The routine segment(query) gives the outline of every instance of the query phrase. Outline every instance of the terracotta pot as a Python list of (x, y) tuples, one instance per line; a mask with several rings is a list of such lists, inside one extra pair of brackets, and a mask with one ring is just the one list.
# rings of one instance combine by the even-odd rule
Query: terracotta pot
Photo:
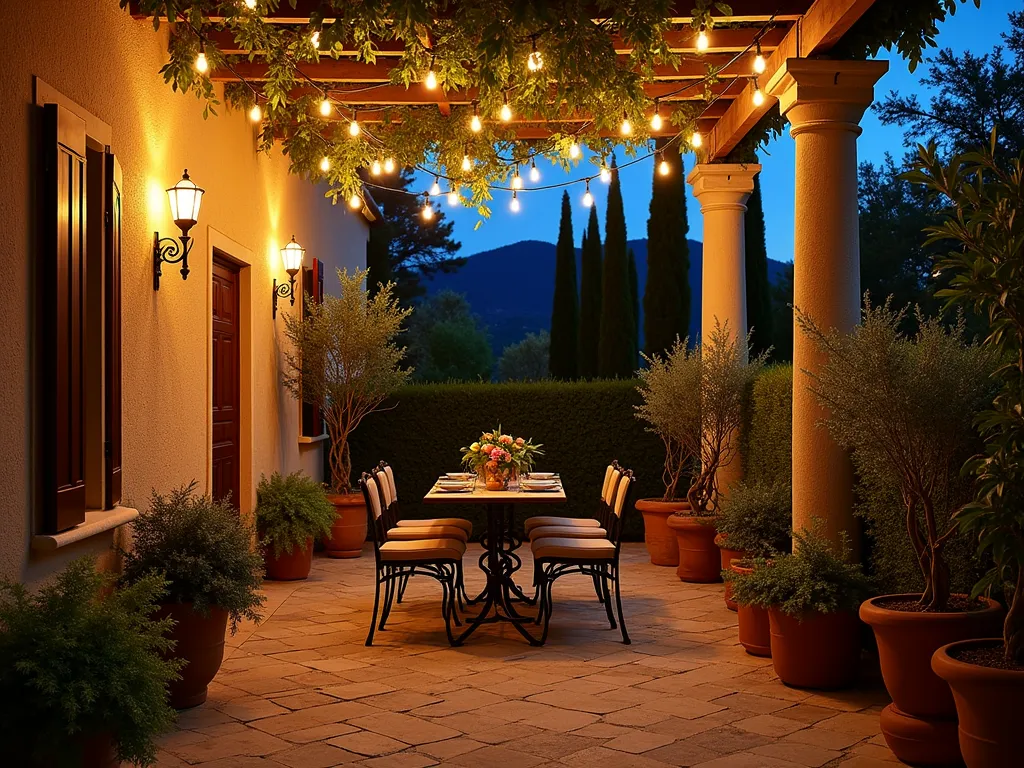
[(313, 546), (313, 540), (311, 536), (303, 547), (293, 546), (291, 553), (282, 552), (276, 557), (273, 547), (267, 547), (264, 551), (264, 559), (267, 579), (281, 581), (302, 580), (308, 578), (311, 569)]
[[(726, 534), (720, 534), (715, 537), (714, 542), (719, 548), (721, 559), (721, 570), (726, 571), (731, 569), (731, 564), (733, 560), (741, 560), (746, 558), (747, 553), (741, 550), (733, 549), (729, 548), (726, 541)], [(726, 583), (724, 597), (726, 605), (731, 611), (738, 611), (738, 605), (732, 598), (732, 583)]]
[(858, 680), (860, 655), (860, 623), (855, 612), (812, 613), (799, 617), (789, 616), (773, 606), (769, 610), (771, 655), (776, 674), (784, 684), (800, 688), (831, 689), (850, 687)]
[[(77, 753), (71, 756), (72, 764), (81, 768), (118, 768), (121, 764), (117, 757), (117, 750), (113, 737), (108, 733), (102, 733), (85, 736), (81, 735), (74, 738), (73, 746)], [(8, 756), (17, 761), (11, 765), (25, 766), (29, 768), (58, 768), (69, 763), (59, 763), (55, 760), (33, 759), (20, 755)]]
[(985, 599), (985, 609), (967, 612), (909, 612), (885, 608), (886, 598), (919, 599), (920, 593), (877, 597), (864, 602), (859, 610), (860, 618), (873, 629), (877, 643), (882, 676), (893, 702), (881, 715), (882, 731), (891, 750), (900, 760), (917, 765), (956, 765), (960, 763), (956, 722), (956, 708), (947, 684), (931, 670), (932, 656), (938, 648), (956, 641), (999, 634), (1002, 620), (1002, 608), (997, 602)]
[(181, 679), (169, 684), (170, 705), (177, 709), (185, 709), (197, 706), (206, 701), (208, 685), (216, 675), (223, 661), (228, 612), (216, 607), (211, 608), (207, 617), (195, 612), (191, 603), (163, 604), (157, 614), (157, 618), (170, 617), (176, 622), (169, 635), (176, 645), (168, 657), (185, 660), (187, 664), (180, 672)]
[(643, 516), (645, 542), (652, 565), (676, 567), (679, 562), (679, 556), (677, 540), (674, 532), (668, 528), (667, 521), (670, 516), (677, 512), (690, 509), (689, 504), (685, 499), (668, 502), (657, 499), (639, 499), (634, 506)]
[[(739, 605), (737, 613), (739, 641), (748, 654), (761, 657), (771, 657), (770, 627), (768, 610), (759, 606), (749, 605)], [(735, 573), (749, 575), (753, 569), (732, 562), (730, 566)]]
[(957, 650), (1003, 646), (1000, 638), (959, 641), (943, 646), (934, 653), (931, 663), (933, 671), (950, 686), (959, 718), (959, 742), (963, 758), (968, 768), (998, 768), (1020, 764), (1024, 750), (1024, 730), (1021, 726), (1021, 703), (1024, 699), (1024, 671), (1009, 670), (986, 667), (961, 661), (954, 657)]
[(683, 581), (691, 583), (712, 583), (721, 581), (721, 554), (714, 542), (717, 533), (713, 518), (699, 518), (685, 514), (676, 514), (667, 519), (667, 525), (675, 533), (679, 554), (677, 576)]
[(361, 493), (352, 493), (348, 494), (328, 494), (328, 498), (335, 507), (337, 514), (330, 535), (324, 541), (326, 553), (331, 558), (356, 558), (362, 555), (362, 547), (367, 537), (367, 513), (364, 499)]

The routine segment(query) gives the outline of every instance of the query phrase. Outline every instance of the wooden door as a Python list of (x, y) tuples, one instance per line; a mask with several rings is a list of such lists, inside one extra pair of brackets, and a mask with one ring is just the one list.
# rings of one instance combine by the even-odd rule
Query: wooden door
[(212, 316), (213, 371), (212, 408), (213, 419), (212, 442), (212, 494), (215, 499), (222, 499), (229, 496), (234, 507), (239, 509), (240, 463), (239, 441), (240, 431), (239, 397), (240, 389), (240, 376), (239, 277), (238, 268), (215, 253), (212, 279), (213, 285)]

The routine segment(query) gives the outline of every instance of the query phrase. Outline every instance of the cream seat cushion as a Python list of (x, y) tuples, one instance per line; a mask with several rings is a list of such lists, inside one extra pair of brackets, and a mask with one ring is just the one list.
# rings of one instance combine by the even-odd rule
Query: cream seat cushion
[(427, 561), (444, 559), (461, 560), (466, 548), (466, 544), (456, 539), (422, 539), (411, 541), (387, 541), (379, 547), (382, 561)]
[(597, 559), (613, 559), (615, 552), (615, 545), (607, 539), (542, 538), (534, 540), (531, 546), (535, 560), (549, 558), (569, 560), (576, 559), (590, 560)]
[(463, 528), (444, 525), (426, 525), (417, 527), (409, 526), (393, 527), (387, 531), (387, 540), (402, 541), (422, 539), (454, 539), (464, 542), (468, 542), (468, 534)]
[(543, 526), (566, 526), (591, 527), (598, 528), (602, 526), (597, 519), (586, 519), (550, 516), (537, 516), (526, 519), (524, 526), (528, 536), (533, 529)]
[(532, 529), (529, 535), (531, 540), (543, 538), (549, 538), (600, 539), (607, 538), (607, 532), (604, 528), (588, 526), (540, 526)]
[(404, 519), (397, 522), (397, 527), (425, 527), (444, 526), (457, 527), (463, 529), (468, 535), (472, 533), (473, 526), (471, 521), (460, 518), (433, 518), (431, 519)]

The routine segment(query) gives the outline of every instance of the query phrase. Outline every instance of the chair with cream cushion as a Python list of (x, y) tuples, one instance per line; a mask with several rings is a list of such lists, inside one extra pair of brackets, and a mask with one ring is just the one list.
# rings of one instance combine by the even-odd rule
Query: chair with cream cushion
[[(614, 486), (618, 475), (621, 471), (617, 461), (613, 461), (606, 469), (597, 518), (576, 518), (553, 516), (537, 516), (526, 519), (524, 526), (526, 537), (531, 540), (535, 539), (537, 529), (555, 528), (560, 529), (559, 534), (576, 535), (586, 538), (602, 538), (606, 537), (605, 525), (607, 520), (607, 510), (609, 506), (609, 497), (610, 489)], [(600, 529), (599, 535), (589, 529)], [(554, 535), (545, 531), (544, 535)]]
[[(369, 514), (374, 549), (375, 567), (375, 597), (370, 629), (365, 644), (371, 647), (375, 631), (384, 631), (399, 585), (412, 574), (428, 575), (442, 585), (442, 612), (449, 643), (455, 645), (451, 627), (452, 619), (461, 626), (456, 607), (456, 596), (458, 580), (466, 545), (464, 541), (454, 538), (437, 538), (389, 541), (381, 494), (375, 474), (363, 473), (359, 482)], [(384, 585), (384, 601), (381, 607), (381, 589)]]
[(537, 621), (544, 624), (541, 642), (546, 641), (552, 612), (552, 590), (554, 581), (565, 574), (576, 573), (590, 576), (599, 583), (607, 616), (612, 629), (616, 629), (616, 620), (612, 613), (610, 587), (614, 587), (618, 626), (621, 632), (623, 643), (630, 644), (622, 612), (619, 565), (623, 524), (622, 518), (634, 480), (633, 471), (619, 469), (614, 485), (609, 517), (606, 524), (609, 536), (601, 539), (563, 537), (559, 536), (535, 538), (530, 542), (536, 568), (539, 609)]
[(389, 500), (389, 513), (392, 527), (401, 528), (460, 528), (464, 533), (459, 535), (467, 542), (473, 531), (472, 521), (461, 518), (454, 518), (400, 519), (398, 515), (398, 495), (393, 468), (385, 461), (381, 461), (376, 471), (384, 473), (387, 487), (386, 495)]

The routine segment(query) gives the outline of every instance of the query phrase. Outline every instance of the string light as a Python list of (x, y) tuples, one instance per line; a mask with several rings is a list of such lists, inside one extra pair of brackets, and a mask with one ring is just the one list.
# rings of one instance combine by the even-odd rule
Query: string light
[(324, 156), (320, 162), (319, 167), (321, 171), (325, 173), (330, 170), (330, 160), (328, 156)]
[(433, 69), (434, 58), (432, 55), (430, 65), (424, 79), (424, 85), (429, 90), (435, 90), (438, 84), (436, 75)]
[(756, 54), (753, 65), (753, 69), (756, 74), (764, 74), (766, 67), (766, 62), (761, 50), (759, 37), (756, 43)]
[(349, 206), (354, 210), (360, 210), (363, 206), (363, 201), (360, 195), (354, 193), (349, 199)]
[(599, 174), (601, 181), (605, 183), (610, 183), (611, 179), (611, 172), (606, 165), (602, 164)]
[(696, 42), (696, 49), (701, 52), (705, 52), (709, 47), (709, 39), (706, 30), (705, 25), (701, 24)]
[(473, 103), (473, 114), (470, 123), (471, 130), (477, 133), (481, 131), (482, 125), (478, 111), (478, 104), (475, 100)]
[(519, 165), (520, 164), (516, 163), (513, 177), (511, 183), (513, 190), (518, 190), (523, 188), (523, 182), (519, 172)]
[(593, 204), (594, 200), (590, 190), (589, 183), (589, 179), (587, 179), (585, 192), (582, 198), (582, 203), (585, 207), (590, 208)]
[(657, 131), (661, 130), (663, 123), (660, 113), (660, 105), (657, 99), (655, 101), (655, 111), (650, 122), (652, 130)]
[(431, 187), (429, 192), (430, 196), (437, 196), (441, 194), (441, 189), (439, 183), (439, 177), (435, 176), (435, 179)]
[(315, 30), (310, 37), (310, 41), (313, 48), (319, 50), (320, 36), (320, 30)]
[(535, 183), (540, 181), (541, 177), (539, 170), (536, 166), (535, 159), (531, 159), (531, 166), (529, 174), (530, 181)]
[(510, 204), (510, 210), (514, 213), (518, 213), (521, 207), (517, 195), (516, 191), (513, 191), (513, 195)]
[(458, 206), (459, 202), (459, 196), (457, 192), (453, 190), (448, 193), (447, 198), (448, 205), (453, 207)]
[(758, 81), (756, 75), (753, 78), (753, 85), (754, 89), (752, 99), (754, 106), (761, 106), (765, 100), (764, 94), (759, 87)]
[(349, 125), (348, 131), (350, 136), (354, 138), (360, 136), (361, 129), (357, 119), (357, 112), (353, 111), (353, 118)]
[(697, 148), (701, 147), (703, 142), (702, 136), (699, 130), (695, 130), (690, 138), (690, 143), (692, 147)]
[(532, 50), (527, 59), (527, 66), (529, 71), (533, 72), (540, 71), (543, 67), (543, 59), (536, 46), (536, 35), (532, 39)]
[(331, 103), (325, 94), (323, 99), (321, 101), (319, 107), (320, 114), (324, 117), (328, 117), (332, 111), (332, 107)]
[(573, 141), (569, 148), (569, 155), (571, 159), (579, 159), (581, 152), (579, 144), (577, 142)]
[(257, 102), (251, 109), (249, 113), (250, 120), (255, 123), (261, 122), (262, 118), (262, 110), (259, 104)]
[(505, 95), (504, 102), (500, 110), (500, 117), (503, 122), (509, 122), (512, 118), (512, 111), (508, 102), (507, 92), (506, 90)]
[(632, 132), (632, 126), (627, 114), (624, 109), (623, 114), (623, 119), (620, 126), (620, 131), (622, 135), (630, 135)]
[(462, 159), (461, 168), (462, 171), (467, 173), (472, 170), (472, 161), (468, 154), (465, 154)]
[(379, 159), (375, 159), (371, 166), (371, 174), (378, 177), (381, 173), (382, 168)]
[(659, 175), (666, 176), (670, 173), (670, 167), (669, 163), (665, 159), (663, 153), (659, 152), (658, 155), (659, 159), (658, 168)]
[(434, 210), (428, 196), (424, 196), (424, 204), (421, 213), (423, 219), (428, 222), (432, 220), (434, 216)]
[(248, 9), (251, 10), (255, 9), (257, 4), (257, 0), (245, 0), (245, 4)]
[(395, 164), (394, 160), (389, 156), (385, 161), (383, 166), (384, 172), (388, 174), (392, 173), (395, 169)]
[(209, 68), (209, 64), (205, 52), (205, 48), (203, 44), (200, 45), (200, 50), (195, 60), (194, 67), (199, 74), (205, 74)]

